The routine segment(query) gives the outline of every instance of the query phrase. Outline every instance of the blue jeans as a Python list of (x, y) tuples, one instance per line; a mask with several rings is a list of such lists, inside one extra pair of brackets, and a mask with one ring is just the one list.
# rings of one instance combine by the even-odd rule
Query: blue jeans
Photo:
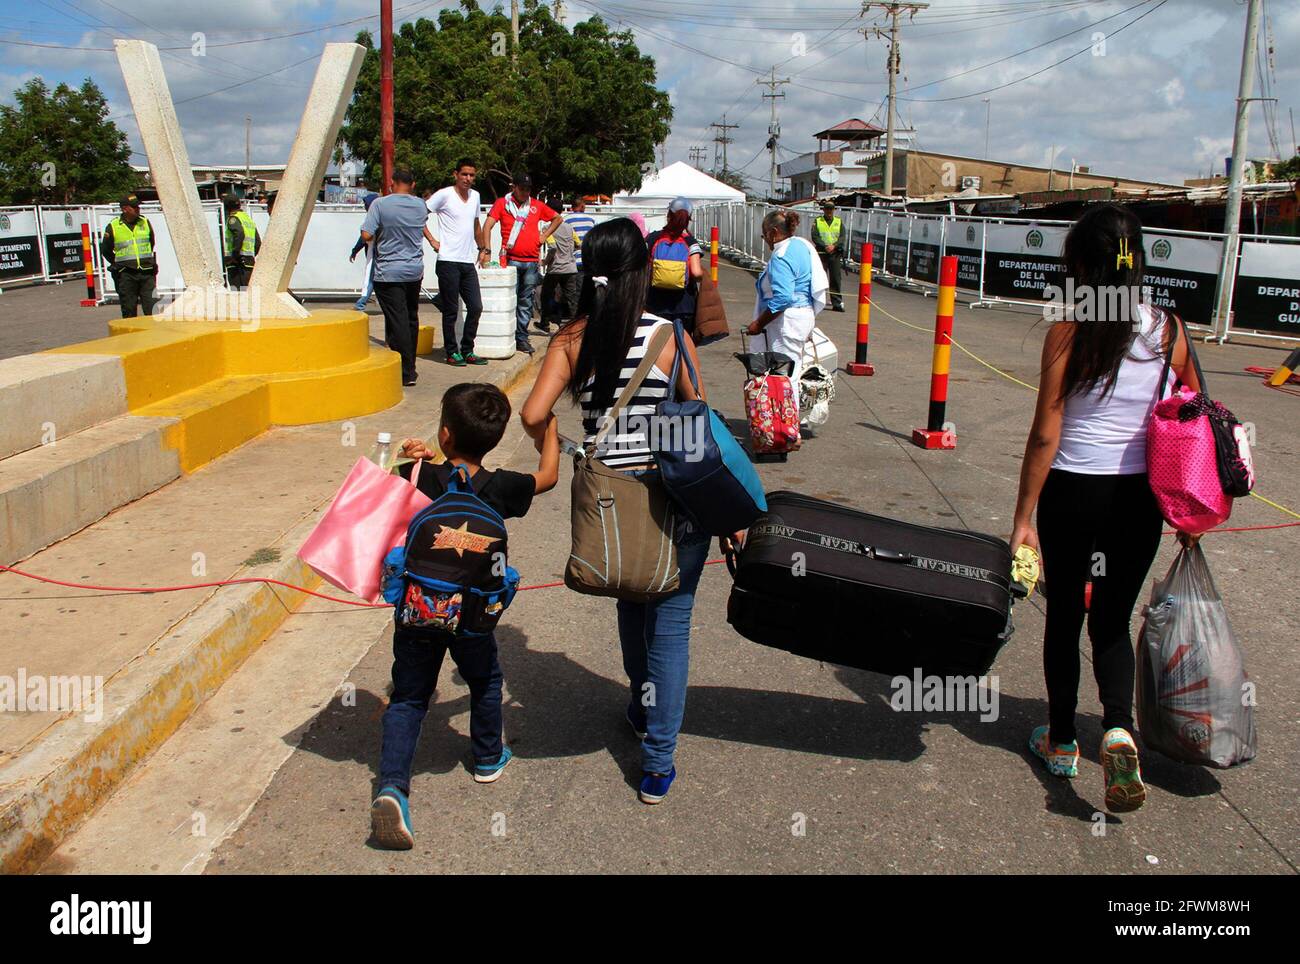
[(395, 786), (409, 795), (412, 764), (423, 721), (436, 685), (444, 655), (449, 651), (462, 677), (470, 688), (470, 725), (472, 753), (476, 764), (497, 762), (502, 752), (502, 726), (501, 693), (503, 676), (497, 659), (497, 645), (494, 635), (470, 639), (462, 639), (440, 632), (396, 627), (394, 633), (393, 693), (382, 719), (382, 742), (379, 787)]
[(373, 271), (374, 265), (373, 258), (368, 260), (367, 265), (365, 282), (360, 296), (353, 306), (357, 310), (364, 310), (370, 299), (373, 293)]
[(529, 344), (528, 326), (531, 322), (535, 293), (541, 279), (538, 263), (510, 259), (508, 265), (517, 268), (516, 294), (517, 298), (516, 329), (516, 345)]
[(680, 583), (678, 590), (664, 599), (650, 603), (617, 602), (618, 625), (624, 665), (630, 684), (629, 716), (647, 734), (642, 746), (642, 769), (646, 772), (668, 773), (672, 770), (674, 753), (684, 714), (688, 676), (690, 627), (695, 594), (711, 541), (709, 536), (694, 529), (688, 521), (682, 520), (676, 533), (677, 555)]

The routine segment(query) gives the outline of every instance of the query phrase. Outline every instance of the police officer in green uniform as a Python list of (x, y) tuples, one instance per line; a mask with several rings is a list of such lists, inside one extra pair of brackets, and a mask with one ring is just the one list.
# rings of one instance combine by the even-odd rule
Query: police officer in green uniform
[(835, 206), (833, 201), (827, 200), (822, 203), (823, 213), (822, 217), (814, 220), (812, 228), (812, 240), (815, 248), (828, 275), (833, 310), (843, 312), (844, 308), (841, 287), (841, 266), (843, 258), (840, 242), (842, 227), (842, 220), (835, 216)]
[(227, 214), (224, 235), (224, 256), (228, 286), (232, 289), (246, 288), (261, 244), (261, 237), (251, 216), (243, 210), (239, 198), (234, 195), (227, 195), (222, 199)]
[(101, 243), (101, 253), (112, 275), (119, 300), (122, 318), (130, 318), (140, 314), (151, 315), (156, 301), (155, 297), (157, 266), (154, 250), (154, 232), (147, 219), (140, 215), (140, 202), (137, 195), (129, 194), (120, 201), (120, 215), (107, 224)]

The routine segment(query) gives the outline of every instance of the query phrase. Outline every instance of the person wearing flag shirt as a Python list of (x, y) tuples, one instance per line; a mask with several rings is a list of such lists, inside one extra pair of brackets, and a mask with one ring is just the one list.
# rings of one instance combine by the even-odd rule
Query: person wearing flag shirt
[(693, 334), (699, 284), (703, 275), (701, 246), (687, 230), (691, 216), (692, 203), (686, 197), (678, 197), (669, 204), (665, 227), (648, 235), (646, 239), (652, 271), (645, 310), (659, 317), (674, 321), (681, 321), (688, 334)]
[[(500, 258), (503, 265), (515, 267), (517, 271), (516, 286), (517, 302), (516, 325), (516, 349), (531, 354), (535, 351), (529, 340), (528, 326), (531, 321), (535, 293), (540, 281), (539, 258), (542, 246), (564, 219), (545, 203), (531, 197), (532, 182), (528, 174), (514, 175), (511, 194), (496, 200), (483, 225), (482, 246), (489, 247), (493, 226), (500, 222), (502, 243)], [(548, 221), (544, 230), (538, 227), (543, 220)]]

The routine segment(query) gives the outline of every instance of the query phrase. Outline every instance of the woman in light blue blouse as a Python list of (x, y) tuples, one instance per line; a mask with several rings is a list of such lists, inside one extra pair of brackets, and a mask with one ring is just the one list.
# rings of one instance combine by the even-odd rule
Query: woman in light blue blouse
[(746, 328), (749, 336), (766, 335), (766, 350), (780, 353), (795, 361), (797, 379), (805, 344), (815, 324), (816, 316), (825, 306), (829, 282), (810, 242), (793, 235), (799, 224), (799, 215), (793, 211), (780, 210), (769, 213), (762, 222), (762, 237), (772, 250), (772, 256), (756, 283), (757, 296), (754, 321)]

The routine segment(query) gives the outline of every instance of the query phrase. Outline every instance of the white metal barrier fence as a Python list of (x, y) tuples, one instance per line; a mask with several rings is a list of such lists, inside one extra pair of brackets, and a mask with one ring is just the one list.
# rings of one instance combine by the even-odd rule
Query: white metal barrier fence
[[(1007, 304), (1041, 307), (1048, 286), (1065, 287), (1061, 248), (1071, 222), (1064, 221), (901, 213), (880, 209), (841, 209), (843, 246), (853, 267), (864, 242), (872, 243), (873, 275), (889, 282), (927, 292), (937, 287), (939, 259), (947, 254), (958, 257), (958, 287), (973, 296), (972, 306)], [(1145, 230), (1147, 299), (1176, 312), (1190, 324), (1225, 342), (1234, 332), (1262, 338), (1292, 341), (1300, 339), (1300, 237), (1240, 235), (1229, 301), (1232, 309), (1226, 323), (1216, 324), (1215, 294), (1225, 235), (1153, 227)], [(761, 238), (761, 221), (769, 211), (781, 209), (761, 202), (698, 205), (693, 218), (694, 233), (707, 241), (712, 227), (719, 227), (720, 248), (751, 268), (766, 262), (767, 254)], [(801, 211), (800, 234), (809, 238), (816, 210)]]
[[(307, 298), (352, 298), (360, 294), (365, 283), (366, 259), (361, 253), (353, 261), (348, 258), (358, 238), (366, 210), (359, 204), (315, 204), (288, 287), (297, 296)], [(156, 203), (145, 203), (140, 210), (154, 228), (158, 276), (157, 293), (161, 296), (178, 295), (184, 288), (163, 209)], [(108, 223), (119, 214), (118, 206), (102, 205), (86, 209), (91, 224), (93, 257), (101, 302), (116, 296), (113, 280), (99, 251), (99, 242)], [(597, 223), (641, 210), (650, 231), (663, 226), (665, 212), (661, 209), (639, 209), (589, 205), (586, 210)], [(217, 201), (202, 204), (205, 222), (219, 251), (222, 245), (222, 207)], [(422, 287), (429, 292), (437, 290), (436, 266), (437, 256), (426, 244)], [(271, 219), (264, 205), (251, 203), (244, 206), (264, 237)], [(495, 225), (491, 241), (494, 253), (500, 246), (500, 225)], [(480, 217), (485, 220), (490, 206), (480, 208)], [(80, 258), (80, 230), (78, 226), (77, 251)], [(437, 223), (431, 223), (430, 230), (437, 236)]]
[(82, 206), (25, 206), (21, 207), (0, 207), (0, 289), (7, 284), (35, 282), (58, 282), (84, 272), (81, 231), (88, 218), (89, 208)]

